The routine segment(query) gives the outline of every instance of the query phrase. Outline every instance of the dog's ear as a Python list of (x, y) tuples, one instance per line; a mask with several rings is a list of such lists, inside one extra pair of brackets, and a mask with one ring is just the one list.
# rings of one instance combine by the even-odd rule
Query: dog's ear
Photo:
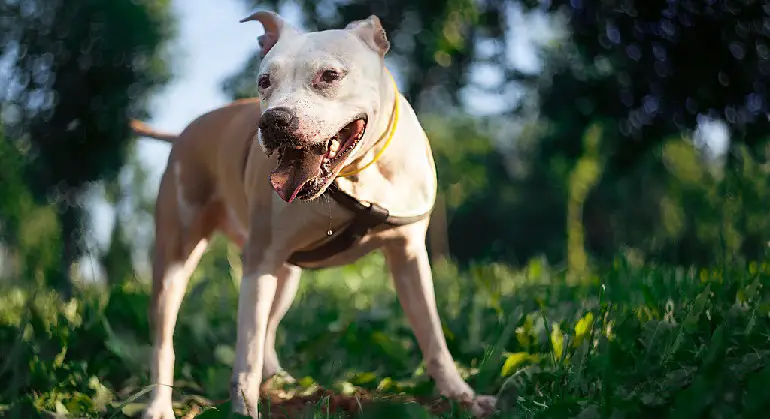
[(254, 20), (258, 21), (264, 26), (265, 34), (258, 37), (258, 41), (261, 49), (260, 53), (263, 56), (268, 53), (271, 48), (278, 42), (279, 38), (299, 33), (298, 31), (285, 21), (276, 13), (268, 11), (258, 11), (245, 18), (241, 19), (239, 23), (242, 23)]
[(345, 29), (353, 32), (371, 48), (376, 52), (383, 56), (388, 52), (390, 45), (385, 31), (382, 26), (379, 18), (375, 15), (371, 15), (367, 19), (354, 21), (348, 24)]

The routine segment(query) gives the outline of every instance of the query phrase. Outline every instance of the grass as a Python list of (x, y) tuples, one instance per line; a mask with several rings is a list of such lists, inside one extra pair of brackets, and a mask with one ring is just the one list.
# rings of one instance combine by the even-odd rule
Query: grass
[[(770, 405), (767, 389), (770, 385), (770, 266), (760, 263), (709, 270), (630, 265), (622, 260), (597, 272), (586, 285), (566, 286), (563, 273), (536, 259), (520, 271), (497, 265), (478, 266), (462, 271), (449, 264), (434, 267), (437, 297), (449, 347), (471, 386), (479, 392), (500, 396), (500, 418), (523, 417), (530, 418), (763, 417)], [(107, 290), (85, 287), (77, 299), (65, 304), (50, 291), (5, 287), (0, 297), (0, 383), (0, 416), (27, 418), (59, 414), (75, 417), (136, 417), (147, 398), (149, 339), (147, 285), (129, 280), (124, 285)], [(364, 409), (360, 417), (468, 418), (463, 410), (451, 405), (429, 410), (415, 403), (367, 402), (372, 393), (380, 400), (407, 395), (428, 404), (434, 389), (422, 367), (416, 342), (396, 299), (381, 258), (375, 254), (354, 266), (306, 274), (296, 302), (279, 329), (278, 350), (283, 366), (300, 380), (294, 387), (273, 385), (296, 400), (311, 401), (303, 417), (342, 417), (338, 408)], [(234, 341), (238, 268), (227, 263), (227, 258), (209, 257), (189, 288), (176, 333), (176, 372), (175, 395), (178, 413), (205, 418), (228, 418), (227, 393)], [(270, 404), (272, 411), (293, 408), (289, 402)]]

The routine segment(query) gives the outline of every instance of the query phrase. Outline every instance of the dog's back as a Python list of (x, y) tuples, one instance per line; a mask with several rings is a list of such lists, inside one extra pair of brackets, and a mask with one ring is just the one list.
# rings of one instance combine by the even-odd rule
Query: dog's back
[[(207, 237), (215, 230), (221, 231), (239, 245), (243, 240), (240, 230), (232, 225), (231, 212), (246, 202), (240, 185), (245, 157), (249, 147), (251, 138), (243, 133), (249, 132), (249, 127), (257, 127), (260, 112), (258, 99), (244, 99), (219, 107), (196, 118), (175, 138), (171, 135), (155, 132), (149, 132), (150, 128), (132, 122), (136, 134), (164, 140), (172, 144), (166, 168), (161, 178), (156, 205), (156, 237), (164, 237), (158, 241), (166, 243), (167, 249), (160, 249), (157, 255), (161, 259), (177, 259), (187, 254), (200, 238)], [(169, 237), (169, 232), (180, 232), (173, 237)]]
[[(257, 126), (260, 112), (258, 99), (249, 98), (236, 101), (210, 111), (197, 117), (174, 139), (167, 134), (137, 130), (136, 124), (132, 123), (137, 134), (164, 140), (173, 144), (163, 178), (173, 178), (174, 183), (185, 185), (184, 200), (191, 203), (202, 205), (208, 201), (222, 183), (231, 182), (229, 178), (235, 174), (231, 167), (222, 167), (220, 156), (225, 149), (231, 160), (233, 156), (245, 154), (251, 138), (240, 133), (249, 131), (243, 125)], [(241, 166), (241, 162), (233, 162), (227, 166)]]
[(220, 160), (212, 157), (220, 155), (222, 149), (231, 151), (242, 150), (251, 138), (240, 135), (232, 135), (232, 133), (244, 132), (242, 125), (252, 125), (255, 130), (259, 120), (260, 111), (258, 99), (242, 99), (210, 111), (193, 120), (179, 135), (178, 139), (174, 141), (169, 162), (169, 167), (175, 159), (180, 159), (185, 162), (198, 160), (211, 175), (221, 174), (217, 162)]

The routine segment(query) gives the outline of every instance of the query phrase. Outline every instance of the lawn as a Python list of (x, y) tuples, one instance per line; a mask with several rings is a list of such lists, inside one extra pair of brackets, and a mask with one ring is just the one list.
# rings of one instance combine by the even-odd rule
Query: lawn
[[(500, 396), (500, 418), (524, 417), (637, 418), (655, 417), (704, 418), (765, 417), (770, 405), (770, 266), (762, 263), (706, 269), (636, 266), (620, 257), (612, 267), (599, 267), (583, 286), (565, 286), (565, 273), (537, 259), (519, 270), (493, 264), (461, 269), (447, 263), (434, 266), (437, 298), (450, 349), (474, 390)], [(353, 266), (305, 274), (299, 296), (279, 329), (278, 350), (283, 366), (300, 382), (289, 386), (278, 379), (268, 383), (271, 417), (296, 417), (304, 406), (302, 417), (421, 417), (467, 418), (461, 408), (436, 398), (421, 365), (419, 351), (393, 291), (381, 257), (375, 254)], [(150, 289), (144, 281), (133, 280), (115, 288), (82, 287), (78, 299), (66, 304), (49, 291), (3, 286), (0, 296), (0, 374), (0, 414), (12, 418), (43, 417), (59, 413), (69, 417), (138, 417), (148, 392), (149, 327), (146, 316)], [(189, 287), (175, 337), (176, 355), (175, 396), (180, 417), (228, 418), (227, 394), (233, 351), (239, 267), (231, 251), (230, 258), (209, 256)]]

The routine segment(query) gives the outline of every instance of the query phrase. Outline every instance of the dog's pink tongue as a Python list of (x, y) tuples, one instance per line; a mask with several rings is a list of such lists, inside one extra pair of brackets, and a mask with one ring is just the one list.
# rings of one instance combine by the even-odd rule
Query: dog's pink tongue
[(323, 156), (303, 150), (290, 149), (286, 148), (284, 151), (275, 170), (270, 174), (270, 181), (273, 187), (281, 198), (288, 203), (292, 202), (303, 186), (311, 179), (319, 174), (321, 164)]

